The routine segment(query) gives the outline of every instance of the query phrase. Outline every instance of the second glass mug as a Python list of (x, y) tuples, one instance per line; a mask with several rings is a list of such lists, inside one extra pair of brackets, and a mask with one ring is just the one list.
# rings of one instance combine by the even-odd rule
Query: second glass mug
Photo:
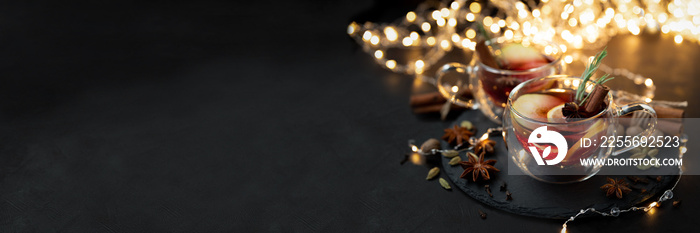
[[(484, 115), (494, 122), (501, 124), (504, 110), (509, 94), (514, 87), (523, 82), (532, 79), (561, 73), (563, 68), (562, 61), (562, 52), (557, 44), (547, 41), (526, 37), (511, 38), (499, 37), (484, 42), (493, 55), (501, 55), (505, 46), (516, 44), (532, 48), (545, 57), (548, 63), (534, 67), (528, 66), (524, 69), (515, 70), (503, 69), (489, 66), (482, 63), (477, 52), (473, 53), (471, 62), (468, 66), (460, 63), (450, 63), (443, 66), (437, 73), (437, 85), (440, 92), (449, 100), (458, 105), (469, 108), (479, 108)], [(469, 88), (474, 98), (469, 100), (459, 99), (460, 93), (464, 92), (463, 88)]]
[[(518, 169), (536, 179), (541, 181), (553, 183), (568, 183), (586, 180), (599, 172), (603, 165), (583, 165), (581, 159), (606, 159), (612, 154), (621, 154), (633, 148), (625, 147), (615, 148), (602, 145), (601, 137), (614, 137), (625, 132), (617, 132), (618, 118), (640, 110), (647, 118), (644, 125), (640, 125), (645, 131), (636, 136), (641, 137), (649, 137), (655, 129), (656, 123), (656, 112), (646, 104), (636, 103), (620, 106), (615, 105), (611, 92), (604, 99), (606, 105), (597, 115), (587, 118), (565, 120), (551, 116), (550, 111), (560, 109), (550, 107), (555, 105), (560, 106), (571, 98), (580, 84), (591, 87), (595, 84), (591, 81), (585, 84), (580, 83), (581, 78), (563, 75), (554, 75), (547, 77), (533, 79), (522, 83), (513, 89), (509, 96), (503, 118), (504, 137), (510, 158), (517, 167), (508, 169)], [(558, 154), (561, 145), (554, 144), (557, 148), (548, 147), (555, 137), (562, 137), (567, 142), (564, 157)], [(580, 141), (586, 139), (597, 140), (601, 143), (586, 146)], [(591, 88), (586, 88), (586, 92), (590, 94)], [(554, 131), (560, 136), (552, 136)], [(534, 152), (535, 148), (543, 152)], [(546, 110), (548, 114), (542, 115)], [(544, 135), (543, 140), (539, 140)]]

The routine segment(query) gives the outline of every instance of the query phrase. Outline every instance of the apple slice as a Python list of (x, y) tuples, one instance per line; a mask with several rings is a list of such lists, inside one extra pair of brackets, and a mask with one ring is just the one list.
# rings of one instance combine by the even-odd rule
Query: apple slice
[(566, 118), (563, 116), (562, 111), (562, 110), (565, 105), (565, 103), (563, 103), (549, 110), (547, 114), (547, 118), (549, 122), (556, 123), (562, 123), (566, 122)]
[(560, 99), (550, 95), (542, 94), (526, 94), (517, 98), (513, 104), (513, 108), (519, 113), (529, 118), (534, 119), (540, 119), (538, 120), (548, 119), (548, 117), (550, 110), (564, 104), (564, 101)]
[(526, 47), (521, 44), (515, 43), (504, 45), (501, 49), (501, 56), (499, 57), (507, 69), (516, 70), (524, 70), (529, 69), (547, 64), (548, 61), (539, 51), (532, 47)]

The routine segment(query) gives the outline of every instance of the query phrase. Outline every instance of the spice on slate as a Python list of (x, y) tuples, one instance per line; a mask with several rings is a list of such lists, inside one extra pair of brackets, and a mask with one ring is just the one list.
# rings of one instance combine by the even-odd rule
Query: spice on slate
[(467, 143), (469, 142), (469, 138), (475, 134), (467, 128), (455, 125), (451, 128), (444, 129), (445, 134), (442, 137), (442, 139), (453, 145), (461, 145), (466, 142)]
[(482, 219), (486, 219), (487, 216), (486, 213), (485, 214), (482, 210), (478, 209), (478, 212), (480, 216)]
[(428, 180), (432, 179), (436, 176), (437, 176), (440, 170), (438, 167), (435, 167), (431, 169), (428, 174), (426, 178), (426, 180)]
[(632, 182), (636, 184), (636, 183), (640, 183), (647, 184), (649, 183), (649, 180), (635, 176), (627, 176), (628, 179), (632, 181)]
[(451, 187), (447, 181), (443, 178), (441, 178), (443, 177), (439, 178), (439, 182), (442, 187), (447, 190), (450, 190), (451, 188)]
[(606, 196), (610, 196), (614, 194), (617, 198), (622, 199), (623, 195), (631, 191), (631, 190), (628, 185), (624, 179), (617, 179), (609, 178), (608, 176), (607, 181), (608, 183), (600, 187), (602, 189), (606, 192)]
[(467, 179), (467, 177), (471, 172), (472, 180), (476, 182), (480, 175), (485, 180), (490, 180), (489, 170), (494, 171), (501, 171), (493, 166), (497, 161), (495, 160), (488, 160), (484, 161), (484, 154), (482, 153), (477, 160), (472, 156), (468, 156), (469, 161), (463, 161), (459, 163), (465, 170), (459, 177)]
[(493, 197), (493, 195), (490, 188), (490, 185), (485, 185), (485, 189), (489, 196), (492, 197)]
[(475, 154), (479, 154), (486, 153), (490, 154), (494, 152), (494, 149), (496, 142), (492, 140), (488, 139), (483, 139), (485, 140), (481, 140), (474, 146), (474, 150)]
[(443, 152), (442, 150), (442, 155), (447, 158), (452, 158), (459, 155), (459, 152), (455, 150), (444, 150)]
[(400, 165), (402, 165), (408, 161), (409, 159), (409, 154), (405, 154), (403, 159), (404, 160), (400, 161)]
[(672, 205), (677, 208), (678, 207), (680, 206), (681, 202), (680, 198), (679, 200), (677, 200), (673, 201)]
[(429, 154), (433, 154), (433, 150), (439, 150), (440, 148), (440, 141), (434, 138), (431, 138), (427, 140), (421, 145), (420, 150), (421, 152)]
[(506, 191), (506, 200), (512, 200), (512, 194), (508, 191)]
[(506, 181), (505, 183), (504, 181), (500, 187), (500, 191), (506, 191), (507, 187)]
[(452, 166), (459, 164), (462, 160), (461, 161), (461, 157), (460, 157), (456, 156), (458, 157), (453, 157), (449, 162), (448, 164)]

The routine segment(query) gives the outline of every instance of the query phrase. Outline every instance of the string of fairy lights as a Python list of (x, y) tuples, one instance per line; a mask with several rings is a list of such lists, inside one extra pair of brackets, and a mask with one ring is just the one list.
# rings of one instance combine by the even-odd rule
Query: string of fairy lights
[[(379, 65), (394, 72), (414, 75), (419, 79), (435, 82), (433, 78), (428, 78), (422, 74), (438, 62), (446, 54), (456, 48), (468, 51), (474, 51), (478, 32), (477, 25), (481, 24), (489, 33), (507, 38), (528, 37), (555, 42), (565, 54), (563, 61), (568, 64), (575, 62), (587, 63), (590, 58), (581, 52), (583, 48), (596, 50), (603, 46), (615, 35), (626, 34), (656, 33), (672, 36), (675, 43), (694, 42), (700, 43), (700, 1), (694, 0), (504, 0), (477, 1), (457, 0), (448, 3), (433, 1), (422, 3), (413, 11), (407, 12), (403, 18), (391, 23), (353, 22), (348, 25), (347, 30), (348, 35), (355, 39), (365, 52), (369, 53)], [(605, 212), (592, 208), (582, 209), (575, 215), (566, 220), (562, 226), (562, 232), (566, 232), (567, 224), (586, 213), (615, 217), (622, 213), (637, 211), (651, 211), (665, 201), (670, 200), (683, 172), (679, 165), (679, 178), (672, 187), (664, 192), (658, 200), (648, 205), (621, 210), (615, 207)], [(613, 68), (602, 64), (599, 70), (617, 77), (626, 77), (637, 85), (646, 86), (639, 100), (649, 103), (653, 101), (655, 88), (653, 80), (625, 69)], [(490, 133), (499, 132), (499, 128), (493, 128), (479, 138), (470, 140), (475, 141), (487, 139)], [(418, 154), (435, 153), (440, 151), (421, 152), (413, 143), (409, 142), (411, 149)], [(686, 138), (680, 150), (679, 159), (688, 151), (685, 146)]]
[[(508, 38), (519, 37), (532, 37), (536, 39), (552, 41), (560, 45), (562, 52), (571, 52), (563, 58), (566, 63), (573, 63), (575, 55), (580, 53), (580, 49), (597, 49), (605, 45), (611, 37), (620, 34), (638, 35), (644, 31), (671, 35), (676, 43), (687, 41), (700, 43), (700, 1), (694, 0), (522, 0), (491, 0), (488, 5), (478, 1), (457, 0), (447, 4), (440, 2), (429, 1), (421, 4), (413, 11), (407, 12), (405, 16), (395, 22), (382, 24), (370, 22), (361, 23), (353, 22), (347, 26), (347, 33), (359, 43), (365, 51), (371, 54), (380, 65), (395, 72), (410, 74), (421, 74), (439, 60), (445, 53), (455, 48), (474, 50), (476, 45), (477, 29), (476, 25), (481, 24), (490, 33)], [(415, 58), (407, 59), (389, 54), (390, 50), (411, 51)]]

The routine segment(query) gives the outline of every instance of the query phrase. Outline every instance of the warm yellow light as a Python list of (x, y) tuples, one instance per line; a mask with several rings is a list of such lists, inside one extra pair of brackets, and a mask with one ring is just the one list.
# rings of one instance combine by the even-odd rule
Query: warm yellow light
[(680, 35), (676, 35), (674, 38), (675, 43), (678, 44), (682, 43), (683, 39), (684, 38)]
[(455, 43), (459, 42), (461, 39), (459, 35), (458, 34), (454, 34), (451, 36), (451, 40)]
[(467, 39), (463, 39), (462, 42), (462, 47), (467, 48), (469, 48), (471, 44), (471, 40)]
[(419, 35), (418, 33), (414, 31), (415, 32), (411, 32), (410, 34), (410, 38), (415, 41), (419, 40)]
[(444, 18), (448, 17), (450, 14), (450, 13), (449, 9), (445, 8), (442, 8), (440, 11), (441, 16)]
[(413, 40), (409, 37), (404, 37), (402, 41), (402, 44), (405, 46), (409, 46), (413, 44)]
[(406, 14), (406, 18), (408, 22), (414, 22), (416, 18), (416, 14), (412, 11), (410, 11)]
[(418, 151), (418, 147), (415, 145), (411, 145), (411, 149), (413, 152), (417, 152)]
[(520, 9), (522, 10), (518, 10), (518, 17), (522, 19), (525, 19), (528, 15), (528, 13), (524, 10)]
[(389, 41), (396, 41), (398, 38), (398, 34), (396, 30), (392, 27), (388, 27), (384, 28), (384, 33), (386, 37)]
[(505, 27), (506, 25), (506, 21), (501, 19), (501, 20), (498, 21), (498, 26), (501, 27)]
[(381, 50), (376, 50), (374, 54), (375, 58), (380, 59), (383, 57), (383, 51)]
[(357, 23), (353, 22), (349, 25), (348, 24), (347, 33), (347, 34), (352, 35), (355, 33), (357, 27)]
[(421, 29), (425, 32), (426, 32), (430, 31), (431, 27), (429, 23), (427, 22), (425, 22), (421, 24)]
[(372, 36), (372, 38), (370, 40), (371, 44), (376, 45), (380, 42), (379, 37), (377, 36)]
[(436, 42), (435, 38), (431, 36), (432, 37), (428, 37), (426, 40), (426, 43), (430, 46), (432, 46), (436, 44)]
[(367, 41), (371, 39), (372, 37), (372, 33), (369, 31), (365, 31), (363, 34), (362, 39), (365, 41)]
[(453, 27), (456, 26), (457, 22), (455, 18), (450, 18), (448, 21), (448, 25)]
[(562, 12), (561, 15), (562, 20), (563, 19), (567, 19), (569, 16), (569, 14), (565, 12)]
[(481, 7), (480, 4), (476, 2), (472, 2), (469, 7), (470, 11), (474, 13), (478, 13), (481, 11)]
[(567, 46), (562, 44), (560, 46), (562, 53), (565, 53), (567, 50)]
[(491, 32), (496, 33), (498, 33), (500, 29), (497, 24), (492, 24), (490, 28)]
[(680, 150), (682, 154), (683, 153), (686, 153), (687, 152), (687, 148), (685, 146), (681, 146)]
[(580, 0), (574, 0), (573, 2), (574, 6), (576, 6), (577, 7), (582, 5), (582, 1)]
[(565, 56), (564, 60), (567, 64), (571, 64), (573, 61), (573, 57), (570, 55), (566, 55), (568, 56)]
[(568, 20), (568, 24), (572, 27), (576, 26), (578, 22), (577, 21), (575, 18), (571, 18)]
[(387, 68), (392, 69), (394, 69), (396, 66), (396, 61), (392, 60), (388, 60), (387, 62), (386, 60), (386, 64)]
[(661, 31), (665, 34), (669, 33), (670, 29), (671, 28), (667, 25), (663, 25), (661, 28)]
[(467, 38), (473, 39), (476, 35), (476, 34), (475, 30), (470, 28), (470, 29), (467, 30), (465, 34)]
[(653, 100), (652, 99), (647, 97), (646, 99), (645, 97), (645, 102), (648, 103), (649, 103)]
[(613, 9), (609, 7), (607, 9), (606, 7), (605, 13), (606, 17), (610, 17), (609, 18), (613, 17), (615, 13), (614, 9)]
[(627, 27), (628, 31), (634, 35), (638, 35), (641, 31), (639, 27), (635, 21), (631, 20), (629, 22), (628, 20)]
[(649, 207), (649, 208), (653, 208), (657, 206), (659, 204), (656, 202), (654, 202), (650, 204)]
[(560, 233), (566, 233), (567, 231), (565, 226), (564, 226), (561, 231)]
[(519, 30), (520, 26), (517, 22), (512, 22), (510, 26), (510, 28), (512, 28), (514, 30)]
[(450, 7), (454, 10), (456, 10), (460, 7), (458, 2), (456, 1), (455, 1), (451, 3)]
[(645, 83), (646, 86), (649, 87), (653, 86), (654, 84), (653, 85), (653, 80), (649, 78), (647, 78), (644, 83)]
[(508, 39), (512, 39), (513, 38), (513, 34), (514, 35), (512, 30), (509, 29), (504, 32), (504, 36)]
[(484, 26), (488, 27), (492, 25), (493, 24), (493, 20), (490, 16), (486, 16), (485, 18), (484, 16), (483, 22)]
[(416, 68), (423, 68), (424, 66), (424, 62), (421, 60), (417, 60), (415, 63)]
[(468, 13), (465, 18), (466, 18), (467, 21), (472, 22), (475, 20), (475, 15), (472, 13)]
[(441, 47), (446, 50), (450, 48), (450, 44), (449, 41), (445, 40), (442, 40), (440, 44)]
[(431, 15), (433, 19), (438, 20), (436, 19), (441, 18), (441, 14), (440, 11), (436, 10), (434, 11), (433, 11)]
[(540, 17), (540, 10), (538, 9), (536, 9), (532, 11), (533, 18), (534, 17)]
[(451, 89), (452, 92), (454, 93), (458, 92), (459, 89), (458, 86), (452, 86)]
[(441, 27), (444, 26), (446, 22), (444, 18), (439, 18), (436, 20), (436, 24)]

